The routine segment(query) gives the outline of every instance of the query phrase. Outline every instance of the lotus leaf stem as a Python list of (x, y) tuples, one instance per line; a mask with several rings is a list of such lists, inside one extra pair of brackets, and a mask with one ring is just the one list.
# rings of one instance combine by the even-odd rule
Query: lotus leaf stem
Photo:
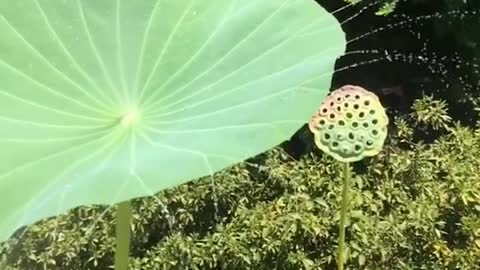
[(131, 238), (130, 237), (131, 233), (130, 228), (132, 216), (131, 203), (130, 201), (126, 201), (118, 204), (117, 214), (116, 237), (115, 263), (115, 270), (128, 270), (129, 264), (130, 242)]

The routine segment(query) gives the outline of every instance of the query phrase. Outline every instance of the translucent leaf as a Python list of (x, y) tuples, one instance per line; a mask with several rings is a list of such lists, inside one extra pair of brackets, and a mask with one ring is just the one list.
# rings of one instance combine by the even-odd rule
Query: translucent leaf
[(215, 172), (271, 148), (289, 137), (308, 119), (325, 96), (329, 88), (335, 60), (345, 49), (344, 34), (335, 18), (311, 0), (177, 0), (109, 1), (85, 0), (54, 1), (48, 0), (0, 0), (0, 153), (0, 241), (7, 239), (17, 228), (81, 205), (98, 204), (111, 204), (137, 197), (151, 195), (157, 192)]

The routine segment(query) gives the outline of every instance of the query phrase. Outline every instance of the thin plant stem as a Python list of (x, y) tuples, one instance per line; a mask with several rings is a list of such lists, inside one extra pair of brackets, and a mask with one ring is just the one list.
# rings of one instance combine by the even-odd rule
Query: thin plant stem
[(116, 219), (117, 219), (116, 232), (116, 239), (115, 262), (115, 270), (128, 270), (129, 265), (130, 241), (130, 235), (131, 233), (130, 228), (132, 216), (131, 203), (130, 201), (126, 201), (118, 204), (117, 214)]
[(338, 258), (338, 263), (337, 270), (344, 270), (345, 258), (344, 259), (345, 252), (345, 227), (346, 215), (348, 207), (348, 199), (349, 181), (350, 177), (349, 164), (347, 161), (344, 165), (343, 169), (342, 192), (342, 197), (340, 217), (339, 232)]

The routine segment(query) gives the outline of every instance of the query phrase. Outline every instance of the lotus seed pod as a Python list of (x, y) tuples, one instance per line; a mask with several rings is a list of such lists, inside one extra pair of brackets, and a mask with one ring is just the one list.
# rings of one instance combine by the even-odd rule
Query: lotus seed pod
[(373, 156), (379, 153), (383, 146), (387, 133), (388, 118), (377, 96), (361, 87), (349, 85), (347, 85), (330, 93), (312, 118), (309, 123), (309, 128), (314, 135), (316, 144), (318, 148), (341, 162), (353, 162), (358, 161), (366, 157)]

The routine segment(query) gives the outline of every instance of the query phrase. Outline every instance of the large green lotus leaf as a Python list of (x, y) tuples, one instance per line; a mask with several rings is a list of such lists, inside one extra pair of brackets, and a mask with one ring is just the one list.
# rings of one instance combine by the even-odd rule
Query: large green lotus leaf
[(335, 18), (311, 0), (14, 0), (0, 0), (0, 241), (9, 238), (16, 229), (81, 205), (110, 204), (154, 193), (215, 172), (266, 150), (282, 142), (308, 120), (328, 92), (336, 58), (345, 50), (344, 34)]

